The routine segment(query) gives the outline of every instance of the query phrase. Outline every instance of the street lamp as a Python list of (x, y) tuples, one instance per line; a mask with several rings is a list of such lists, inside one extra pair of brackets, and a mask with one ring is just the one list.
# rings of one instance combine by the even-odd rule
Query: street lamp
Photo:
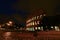
[(12, 24), (6, 23), (8, 27), (9, 26)]
[(10, 21), (9, 20), (9, 24), (12, 24), (14, 22)]
[(7, 24), (6, 22), (7, 26), (12, 26), (13, 22), (11, 21), (10, 20)]

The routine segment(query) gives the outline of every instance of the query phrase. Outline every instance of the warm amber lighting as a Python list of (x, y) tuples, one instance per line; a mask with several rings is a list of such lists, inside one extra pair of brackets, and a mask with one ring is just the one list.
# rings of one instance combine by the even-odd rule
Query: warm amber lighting
[(32, 17), (32, 22), (34, 20)]
[(28, 26), (28, 25), (29, 24), (25, 25)]
[(29, 21), (33, 21), (30, 19), (29, 20), (28, 19), (26, 23), (31, 22)]
[(11, 24), (14, 22), (10, 21), (8, 22)]
[(7, 26), (12, 26), (13, 22), (11, 21), (10, 20), (7, 24), (6, 22)]
[(37, 24), (39, 24), (39, 21), (37, 21)]
[(43, 14), (43, 16), (46, 16), (46, 14)]
[(6, 23), (9, 27), (11, 24), (7, 23)]
[(27, 26), (31, 26), (31, 23), (30, 23), (28, 24), (27, 25)]
[(37, 16), (37, 19), (39, 19), (39, 16)]
[(34, 25), (34, 22), (32, 22), (32, 25)]
[[(39, 25), (40, 23), (40, 17), (41, 19), (43, 15), (41, 14), (42, 15), (35, 16), (25, 22), (27, 23), (26, 26), (30, 26)], [(38, 20), (39, 20), (39, 21), (38, 22)]]
[(60, 31), (58, 26), (55, 26), (55, 30), (58, 31)]
[(7, 36), (7, 37), (11, 35), (11, 32), (7, 32), (3, 35), (6, 36)]
[(35, 27), (36, 30), (39, 28)]
[(32, 18), (34, 19), (32, 20), (36, 20), (36, 16)]
[(42, 15), (40, 15), (40, 18), (42, 18)]
[(35, 20), (35, 25), (37, 25), (37, 22)]

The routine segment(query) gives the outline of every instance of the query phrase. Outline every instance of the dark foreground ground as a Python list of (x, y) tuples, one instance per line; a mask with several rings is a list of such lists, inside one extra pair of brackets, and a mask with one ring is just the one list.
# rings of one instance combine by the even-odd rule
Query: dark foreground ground
[(47, 31), (49, 32), (44, 31), (36, 32), (38, 33), (34, 32), (10, 32), (0, 31), (0, 40), (60, 40), (60, 32), (52, 31)]

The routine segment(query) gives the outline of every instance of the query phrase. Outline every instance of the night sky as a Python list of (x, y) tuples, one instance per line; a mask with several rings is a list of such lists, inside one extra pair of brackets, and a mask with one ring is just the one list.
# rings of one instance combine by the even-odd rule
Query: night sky
[(59, 4), (58, 0), (28, 0), (30, 1), (26, 0), (0, 0), (0, 13), (7, 14), (19, 13), (21, 15), (25, 15), (26, 14), (33, 9), (38, 8), (45, 8), (47, 11), (49, 15), (49, 12), (52, 12), (51, 9), (54, 10), (52, 9), (56, 8), (57, 4)]
[(59, 0), (20, 0), (16, 3), (17, 7), (16, 5), (17, 9), (18, 10), (22, 10), (28, 12), (24, 14), (28, 14), (34, 9), (35, 9), (39, 8), (37, 9), (42, 8), (44, 9), (48, 12), (46, 12), (48, 16), (52, 16), (56, 14), (54, 13), (60, 10), (57, 8), (59, 8), (58, 4), (59, 6), (60, 2)]
[(11, 1), (13, 0), (0, 0), (0, 13), (3, 14), (11, 14), (16, 12), (17, 11), (13, 9), (13, 4), (17, 1), (15, 0)]
[(22, 16), (24, 12), (25, 14), (25, 11), (21, 9), (17, 10), (17, 6), (18, 0), (0, 0), (0, 14), (4, 14), (9, 15), (19, 13), (20, 13)]
[(59, 4), (60, 4), (60, 2), (57, 0), (0, 0), (0, 14), (3, 14), (8, 16), (17, 14), (18, 15), (24, 19), (32, 10), (33, 9), (39, 8), (43, 8), (48, 12), (46, 12), (48, 16), (54, 15), (54, 12), (58, 12), (60, 9), (59, 10), (60, 6), (56, 5)]

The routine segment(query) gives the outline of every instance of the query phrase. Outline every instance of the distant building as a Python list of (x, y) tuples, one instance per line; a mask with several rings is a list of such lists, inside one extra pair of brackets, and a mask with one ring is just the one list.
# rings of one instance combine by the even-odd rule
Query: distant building
[(32, 31), (39, 30), (43, 30), (43, 27), (40, 27), (42, 22), (41, 21), (44, 15), (45, 17), (46, 15), (46, 14), (45, 10), (41, 9), (37, 9), (35, 10), (27, 17), (26, 24), (26, 30)]

